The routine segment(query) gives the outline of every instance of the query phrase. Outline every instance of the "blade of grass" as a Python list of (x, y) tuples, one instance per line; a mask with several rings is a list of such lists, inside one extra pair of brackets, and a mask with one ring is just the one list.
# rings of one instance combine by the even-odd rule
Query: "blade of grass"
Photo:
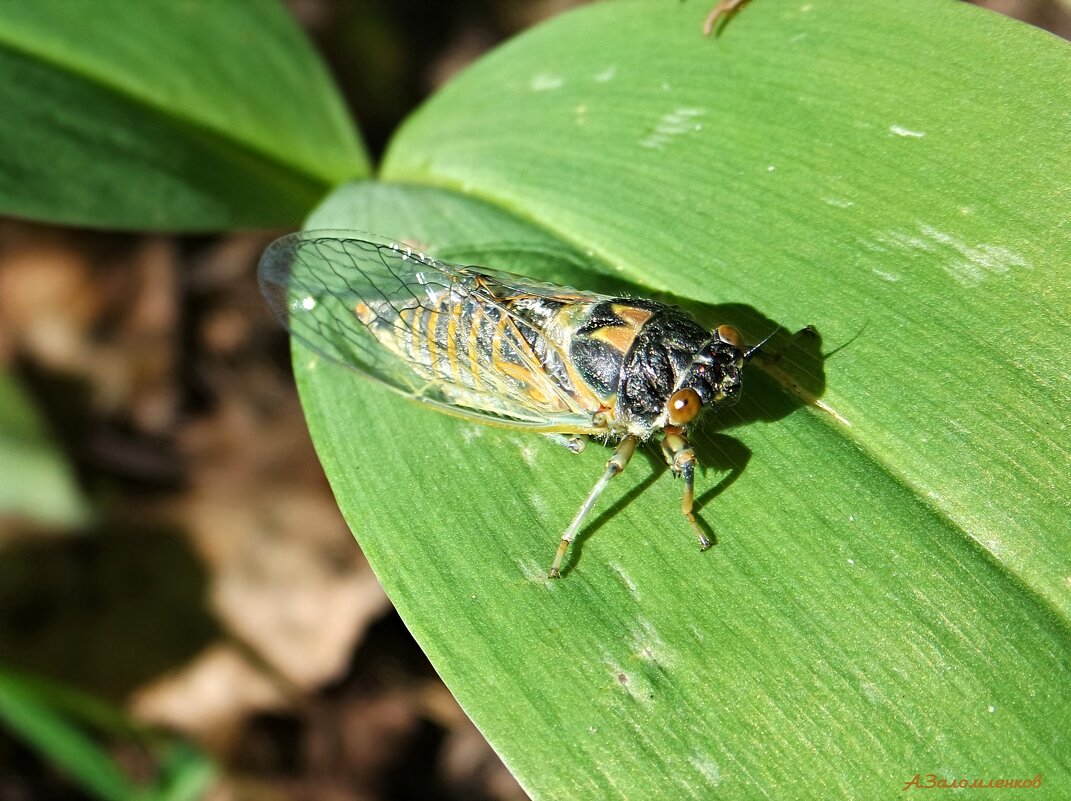
[(0, 668), (0, 721), (16, 735), (27, 742), (94, 797), (108, 801), (130, 801), (138, 797), (133, 786), (112, 760), (107, 752), (55, 711), (38, 693), (34, 684), (23, 680), (19, 675)]

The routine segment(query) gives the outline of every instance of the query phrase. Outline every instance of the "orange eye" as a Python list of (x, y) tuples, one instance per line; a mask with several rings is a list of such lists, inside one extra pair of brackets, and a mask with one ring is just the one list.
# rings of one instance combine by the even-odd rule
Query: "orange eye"
[(676, 426), (684, 426), (691, 422), (698, 414), (702, 406), (702, 402), (697, 392), (689, 387), (677, 391), (670, 397), (667, 406), (669, 424)]
[(716, 333), (721, 340), (726, 343), (734, 346), (739, 349), (743, 349), (743, 339), (739, 331), (730, 325), (721, 325), (716, 329)]

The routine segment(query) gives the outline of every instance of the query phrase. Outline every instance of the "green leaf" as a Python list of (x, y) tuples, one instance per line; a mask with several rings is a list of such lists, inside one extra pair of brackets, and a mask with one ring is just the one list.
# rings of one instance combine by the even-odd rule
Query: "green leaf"
[(40, 685), (7, 670), (0, 669), (0, 722), (34, 747), (65, 772), (82, 787), (95, 797), (107, 801), (124, 801), (135, 798), (134, 788), (105, 751), (53, 710), (45, 697), (40, 694)]
[(0, 371), (0, 516), (28, 519), (48, 525), (70, 527), (85, 523), (90, 515), (85, 501), (75, 483), (70, 466), (47, 434), (30, 401), (10, 373)]
[(333, 184), (368, 173), (368, 161), (325, 69), (287, 12), (274, 0), (231, 3), (102, 0), (91, 7), (60, 0), (0, 4), (0, 108), (0, 213), (61, 223), (106, 227), (202, 230), (295, 224)]
[[(152, 731), (104, 701), (75, 689), (34, 675), (0, 668), (0, 721), (93, 795), (106, 800), (149, 801), (195, 801), (201, 798), (217, 773), (216, 766), (206, 755), (189, 743)], [(134, 788), (104, 747), (98, 745), (83, 732), (83, 728), (93, 728), (122, 739), (149, 747), (156, 757), (158, 773), (153, 784)]]
[[(1051, 36), (965, 5), (914, 0), (894, 4), (751, 1), (711, 40), (698, 35), (705, 7), (652, 1), (596, 4), (537, 28), (475, 65), (413, 117), (393, 142), (382, 174), (399, 185), (356, 184), (339, 191), (306, 223), (309, 228), (353, 227), (420, 243), (443, 256), (471, 242), (463, 260), (523, 272), (523, 252), (567, 248), (587, 258), (586, 269), (536, 264), (585, 289), (602, 273), (644, 292), (673, 292), (707, 323), (740, 322), (752, 342), (767, 333), (763, 319), (792, 330), (813, 323), (823, 337), (825, 384), (792, 354), (767, 373), (750, 369), (743, 402), (700, 432), (700, 514), (719, 532), (719, 547), (698, 555), (679, 511), (680, 491), (654, 455), (637, 458), (599, 504), (561, 582), (544, 579), (558, 537), (610, 455), (595, 444), (578, 457), (530, 435), (479, 427), (421, 409), (296, 347), (295, 365), (312, 433), (341, 507), (390, 596), (448, 685), (529, 792), (538, 798), (849, 798), (897, 795), (916, 774), (950, 780), (1042, 779), (1049, 796), (1071, 794), (1071, 731), (1067, 431), (1071, 394), (1066, 368), (1071, 150), (1071, 50)], [(798, 383), (821, 395), (819, 408), (798, 405)]]
[(171, 743), (163, 755), (162, 774), (150, 797), (159, 801), (199, 801), (204, 798), (213, 780), (217, 779), (218, 769), (211, 759), (192, 745), (182, 742)]

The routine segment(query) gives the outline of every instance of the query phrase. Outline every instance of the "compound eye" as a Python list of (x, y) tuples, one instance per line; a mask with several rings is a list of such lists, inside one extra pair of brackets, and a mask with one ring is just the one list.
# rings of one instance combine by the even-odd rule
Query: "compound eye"
[(729, 325), (722, 325), (717, 328), (716, 333), (720, 340), (739, 349), (743, 349), (743, 337), (737, 329)]
[(669, 424), (676, 426), (684, 426), (695, 419), (702, 407), (701, 398), (695, 390), (690, 388), (686, 388), (677, 391), (670, 397), (667, 406)]

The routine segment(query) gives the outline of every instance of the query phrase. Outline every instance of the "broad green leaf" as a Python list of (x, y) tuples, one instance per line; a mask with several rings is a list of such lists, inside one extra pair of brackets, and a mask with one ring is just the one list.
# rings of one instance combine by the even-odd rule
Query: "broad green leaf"
[(47, 434), (30, 401), (10, 373), (0, 370), (0, 516), (27, 519), (54, 526), (74, 526), (87, 521), (89, 512), (84, 500), (74, 481), (70, 466)]
[[(654, 456), (638, 458), (603, 498), (560, 583), (544, 579), (558, 536), (599, 474), (608, 452), (595, 444), (579, 457), (535, 437), (458, 422), (411, 404), (297, 348), (295, 363), (311, 430), (341, 507), (400, 612), (452, 690), (529, 792), (538, 798), (850, 798), (897, 795), (916, 774), (973, 781), (1044, 778), (1041, 797), (1071, 794), (1068, 496), (1067, 261), (1071, 204), (1066, 187), (1071, 136), (1071, 54), (1060, 40), (965, 5), (914, 0), (893, 4), (753, 0), (712, 40), (698, 35), (704, 7), (651, 1), (596, 4), (532, 31), (478, 63), (413, 117), (393, 143), (382, 176), (398, 185), (355, 184), (338, 192), (306, 223), (309, 228), (357, 228), (420, 243), (443, 256), (470, 242), (463, 260), (525, 272), (524, 251), (574, 250), (551, 270), (563, 281), (587, 288), (603, 274), (640, 292), (683, 297), (704, 322), (740, 321), (752, 341), (767, 333), (765, 319), (791, 330), (812, 323), (823, 337), (825, 387), (791, 358), (768, 373), (750, 370), (743, 402), (700, 432), (701, 515), (719, 532), (720, 545), (700, 556), (679, 513), (680, 490)], [(813, 386), (822, 409), (798, 403), (795, 383)]]
[(285, 9), (275, 0), (228, 3), (102, 0), (88, 5), (64, 0), (0, 3), (0, 174), (0, 213), (42, 220), (103, 227), (203, 230), (295, 224), (333, 184), (368, 173), (367, 159), (326, 70)]

